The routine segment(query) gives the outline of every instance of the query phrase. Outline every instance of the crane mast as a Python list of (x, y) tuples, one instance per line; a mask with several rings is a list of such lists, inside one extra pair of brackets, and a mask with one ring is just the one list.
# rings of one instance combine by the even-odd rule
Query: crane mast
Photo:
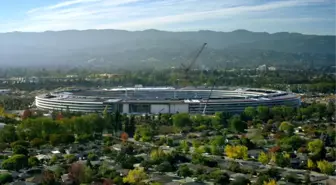
[(189, 72), (192, 67), (196, 62), (202, 52), (207, 44), (208, 43), (203, 43), (203, 44), (200, 49), (197, 53), (196, 55), (186, 67), (186, 65), (182, 63), (181, 66), (182, 69), (184, 74), (183, 73), (184, 77), (184, 80), (187, 80), (185, 81), (189, 80)]
[(206, 113), (206, 111), (207, 105), (209, 101), (215, 86), (217, 81), (223, 77), (219, 77), (217, 78), (216, 78), (212, 86), (208, 97), (205, 104), (202, 114), (205, 115)]

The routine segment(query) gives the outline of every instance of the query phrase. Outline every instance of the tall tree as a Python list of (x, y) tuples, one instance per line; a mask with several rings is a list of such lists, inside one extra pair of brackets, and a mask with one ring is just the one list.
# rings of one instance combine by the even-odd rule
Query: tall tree
[(114, 118), (115, 126), (115, 132), (121, 131), (122, 129), (121, 115), (119, 111), (116, 111), (114, 115), (115, 119)]
[(133, 137), (135, 132), (136, 127), (135, 126), (135, 116), (133, 115), (131, 115), (129, 120), (129, 124), (128, 133), (130, 137)]
[(239, 133), (245, 132), (245, 129), (247, 129), (247, 125), (246, 122), (242, 121), (239, 115), (234, 115), (236, 116), (231, 117), (229, 121), (229, 127), (231, 131)]

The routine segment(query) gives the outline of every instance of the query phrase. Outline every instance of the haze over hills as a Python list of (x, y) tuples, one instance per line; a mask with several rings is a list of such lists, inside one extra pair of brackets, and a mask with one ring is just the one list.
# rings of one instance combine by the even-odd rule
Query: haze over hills
[(205, 41), (208, 45), (198, 60), (197, 64), (211, 67), (220, 66), (255, 66), (264, 63), (277, 66), (282, 65), (307, 65), (313, 63), (317, 66), (329, 66), (334, 65), (335, 57), (335, 36), (304, 35), (297, 33), (290, 33), (284, 32), (271, 34), (264, 32), (252, 32), (245, 30), (238, 30), (231, 32), (200, 31), (196, 32), (171, 32), (154, 30), (136, 31), (132, 32), (120, 30), (87, 30), (83, 31), (70, 30), (66, 31), (50, 31), (38, 33), (18, 32), (4, 33), (0, 33), (0, 64), (4, 67), (53, 67), (57, 66), (82, 67), (96, 67), (125, 68), (168, 67), (175, 66), (182, 62), (188, 62)]

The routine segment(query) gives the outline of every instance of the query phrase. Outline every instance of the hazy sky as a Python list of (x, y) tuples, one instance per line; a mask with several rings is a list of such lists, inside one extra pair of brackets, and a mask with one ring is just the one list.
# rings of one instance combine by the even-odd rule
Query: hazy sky
[(335, 0), (2, 0), (0, 3), (0, 32), (21, 31), (35, 31), (58, 30), (77, 29), (81, 30), (86, 29), (119, 29), (134, 30), (155, 29), (177, 31), (202, 30), (231, 31), (237, 29), (245, 29), (253, 31), (257, 31), (278, 32), (283, 31), (307, 33), (320, 34), (330, 34), (335, 35)]

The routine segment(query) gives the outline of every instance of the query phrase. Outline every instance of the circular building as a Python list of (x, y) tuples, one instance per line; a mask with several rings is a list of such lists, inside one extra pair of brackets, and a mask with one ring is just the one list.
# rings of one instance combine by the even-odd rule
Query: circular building
[(260, 89), (251, 89), (251, 88), (232, 90), (220, 90), (200, 89), (175, 89), (171, 87), (159, 88), (144, 88), (123, 88), (82, 90), (78, 89), (74, 90), (53, 92), (36, 96), (35, 101), (37, 108), (45, 110), (65, 110), (83, 112), (102, 112), (107, 108), (108, 111), (118, 111), (122, 113), (140, 114), (149, 113), (147, 114), (170, 113), (187, 113), (196, 114), (200, 113), (211, 114), (218, 112), (240, 113), (248, 106), (256, 107), (261, 105), (270, 107), (284, 105), (296, 107), (300, 105), (300, 97), (295, 94), (283, 91)]

